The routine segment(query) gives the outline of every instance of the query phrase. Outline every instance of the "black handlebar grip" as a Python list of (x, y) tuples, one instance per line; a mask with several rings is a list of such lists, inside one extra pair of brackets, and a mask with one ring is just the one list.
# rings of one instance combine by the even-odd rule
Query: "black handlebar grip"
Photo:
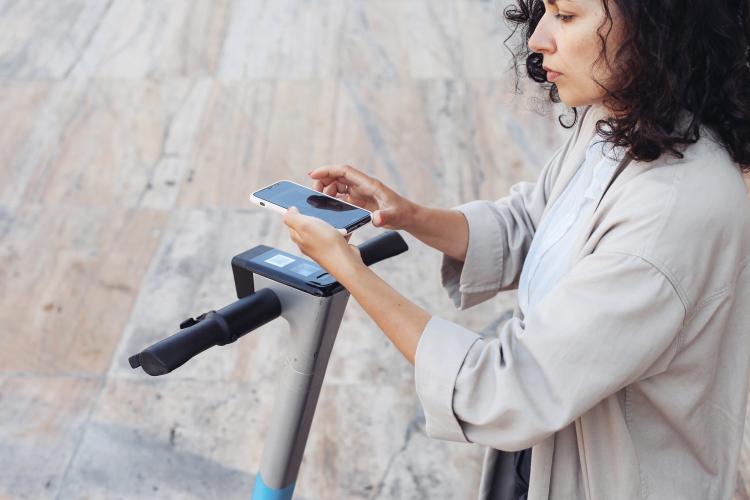
[(402, 253), (408, 250), (408, 246), (402, 236), (396, 231), (388, 231), (367, 241), (358, 247), (363, 261), (368, 266), (394, 256)]
[(130, 365), (134, 368), (141, 366), (146, 373), (153, 376), (166, 374), (179, 367), (196, 355), (217, 344), (227, 333), (226, 323), (214, 311), (207, 313), (205, 319), (174, 334), (152, 345), (141, 352), (129, 358)]
[(218, 345), (234, 342), (238, 338), (256, 329), (280, 316), (282, 311), (281, 304), (275, 292), (267, 288), (263, 288), (220, 309), (218, 313), (225, 321), (232, 336), (225, 342)]
[(230, 343), (249, 332), (278, 317), (281, 313), (281, 304), (275, 293), (269, 289), (262, 289), (229, 305), (217, 312), (213, 311), (206, 313), (203, 319), (156, 343), (128, 359), (132, 368), (142, 367), (145, 372), (153, 376), (166, 374), (181, 366), (191, 358), (211, 347)]

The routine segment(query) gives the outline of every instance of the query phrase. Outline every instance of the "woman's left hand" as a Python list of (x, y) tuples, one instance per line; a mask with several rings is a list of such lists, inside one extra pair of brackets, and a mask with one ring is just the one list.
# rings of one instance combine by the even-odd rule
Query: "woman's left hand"
[(299, 248), (302, 253), (316, 262), (340, 282), (340, 274), (352, 265), (363, 265), (359, 249), (355, 246), (347, 243), (351, 235), (343, 235), (340, 231), (321, 219), (300, 214), (296, 207), (290, 207), (284, 217), (283, 221), (289, 228), (291, 239)]

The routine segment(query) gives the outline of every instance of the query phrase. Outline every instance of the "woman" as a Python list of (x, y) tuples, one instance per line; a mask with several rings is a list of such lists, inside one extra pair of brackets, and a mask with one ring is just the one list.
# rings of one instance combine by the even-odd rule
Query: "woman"
[[(431, 314), (404, 298), (362, 264), (358, 251), (330, 226), (292, 210), (284, 217), (293, 241), (344, 285), (415, 368), (416, 390), (425, 411), (427, 432), (431, 437), (487, 445), (479, 498), (578, 499), (729, 499), (734, 488), (744, 421), (750, 351), (750, 207), (740, 171), (750, 170), (750, 69), (748, 65), (748, 1), (568, 0), (519, 0), (518, 7), (505, 12), (506, 19), (522, 27), (525, 64), (530, 78), (549, 88), (550, 99), (574, 108), (573, 131), (544, 167), (536, 183), (520, 182), (498, 201), (476, 200), (451, 209), (428, 208), (408, 200), (352, 166), (325, 166), (309, 172), (315, 188), (373, 211), (374, 226), (406, 231), (443, 253), (441, 280), (457, 307), (464, 310), (505, 290), (518, 288), (519, 305), (495, 338), (487, 338)], [(530, 447), (530, 478), (523, 472)]]

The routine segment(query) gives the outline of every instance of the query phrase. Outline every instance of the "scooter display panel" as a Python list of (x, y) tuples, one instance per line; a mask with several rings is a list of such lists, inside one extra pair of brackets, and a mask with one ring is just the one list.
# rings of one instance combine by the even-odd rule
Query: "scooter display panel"
[(265, 245), (259, 245), (233, 258), (233, 264), (258, 274), (317, 296), (331, 296), (344, 288), (337, 282), (334, 278), (315, 262)]

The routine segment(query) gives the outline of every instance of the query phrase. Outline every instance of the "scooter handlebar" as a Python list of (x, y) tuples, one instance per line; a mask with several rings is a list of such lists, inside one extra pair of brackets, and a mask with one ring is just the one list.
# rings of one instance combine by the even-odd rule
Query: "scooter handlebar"
[(367, 241), (358, 247), (362, 259), (365, 265), (369, 266), (373, 264), (402, 253), (408, 250), (408, 246), (402, 236), (396, 231), (388, 231)]
[[(269, 322), (281, 315), (281, 304), (275, 293), (270, 289), (260, 289), (217, 311), (210, 311), (195, 318), (190, 318), (182, 323), (178, 332), (154, 344), (129, 358), (129, 364), (134, 369), (141, 367), (148, 374), (153, 376), (166, 374), (176, 369), (198, 354), (216, 345), (225, 345)], [(365, 242), (358, 247), (363, 261), (368, 266), (404, 252), (409, 249), (402, 236), (397, 231), (388, 231)]]
[(278, 317), (281, 313), (281, 305), (275, 293), (269, 289), (262, 289), (229, 305), (218, 311), (210, 311), (194, 319), (187, 320), (181, 324), (181, 330), (129, 358), (130, 366), (134, 369), (140, 366), (148, 374), (153, 376), (166, 374), (181, 366), (191, 358), (211, 347), (230, 343), (249, 332)]

